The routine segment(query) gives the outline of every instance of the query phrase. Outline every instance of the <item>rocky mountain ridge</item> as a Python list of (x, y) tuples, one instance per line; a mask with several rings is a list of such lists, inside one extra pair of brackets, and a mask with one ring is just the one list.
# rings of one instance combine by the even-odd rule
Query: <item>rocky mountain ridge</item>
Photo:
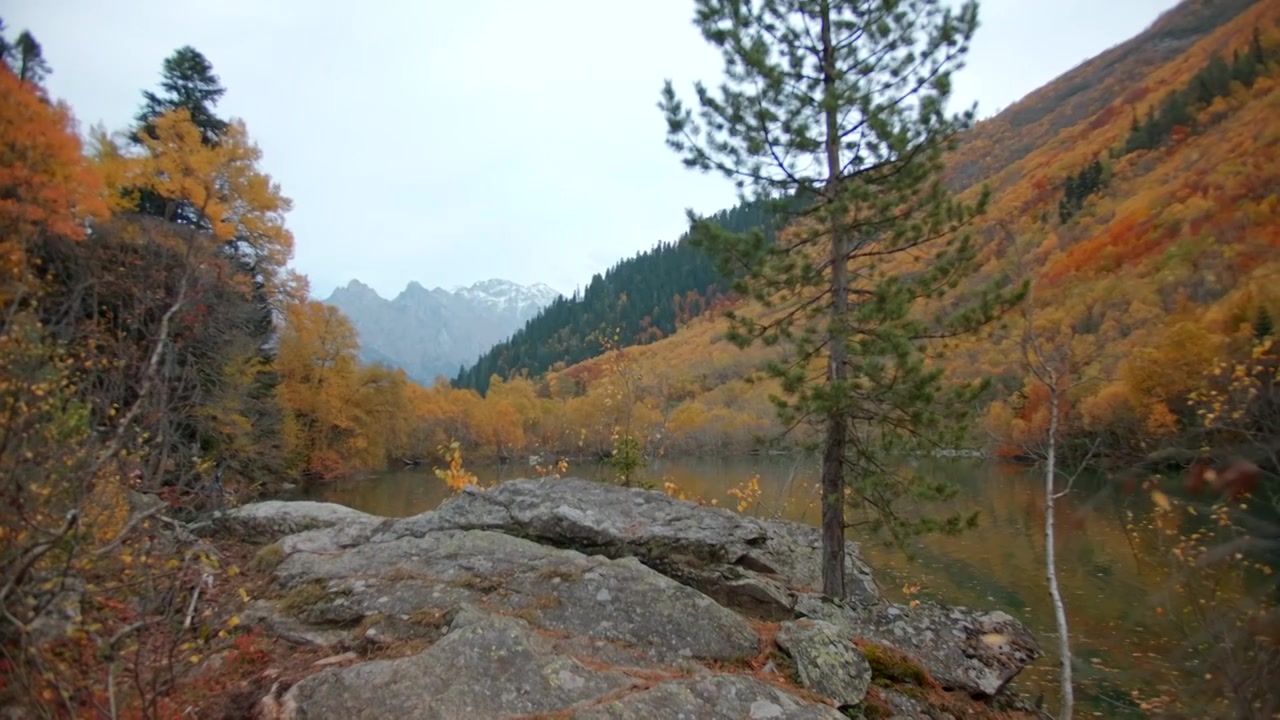
[(437, 376), (451, 376), (463, 365), (470, 365), (487, 349), (504, 340), (559, 296), (559, 292), (544, 284), (523, 285), (502, 279), (491, 279), (447, 290), (440, 287), (429, 289), (414, 280), (397, 297), (387, 300), (361, 281), (353, 279), (347, 285), (337, 288), (324, 302), (341, 310), (352, 322), (360, 339), (362, 360), (401, 367), (413, 380), (430, 385)]

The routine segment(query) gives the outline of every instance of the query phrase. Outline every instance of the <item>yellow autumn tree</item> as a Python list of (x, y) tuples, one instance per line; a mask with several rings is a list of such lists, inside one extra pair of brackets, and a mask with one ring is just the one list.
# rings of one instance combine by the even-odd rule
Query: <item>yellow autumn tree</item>
[(313, 300), (290, 304), (285, 311), (285, 322), (280, 336), (276, 367), (280, 375), (279, 397), (286, 410), (286, 453), (293, 467), (302, 472), (322, 478), (340, 475), (348, 470), (347, 462), (351, 454), (363, 455), (365, 439), (358, 432), (355, 408), (349, 403), (355, 392), (359, 371), (357, 338), (351, 323), (335, 308)]
[(141, 150), (125, 151), (117, 140), (99, 129), (94, 135), (94, 154), (99, 172), (106, 181), (105, 198), (116, 211), (132, 211), (137, 205), (139, 192), (146, 190), (166, 199), (165, 220), (175, 220), (183, 208), (189, 208), (200, 220), (200, 228), (223, 247), (252, 262), (273, 293), (285, 286), (281, 278), (295, 246), (292, 234), (285, 225), (284, 217), (293, 205), (270, 176), (258, 167), (262, 152), (250, 139), (244, 121), (232, 120), (216, 145), (205, 144), (187, 109), (178, 108), (153, 120), (153, 132), (140, 134)]
[(1208, 372), (1212, 369), (1224, 346), (1224, 337), (1209, 332), (1199, 324), (1185, 321), (1174, 325), (1158, 335), (1150, 344), (1135, 349), (1119, 369), (1120, 380), (1127, 386), (1133, 407), (1141, 409), (1147, 431), (1156, 435), (1169, 434), (1177, 428), (1177, 420), (1170, 408), (1184, 406), (1187, 398), (1201, 387)]
[(354, 470), (376, 469), (385, 465), (389, 458), (419, 459), (428, 439), (414, 428), (431, 411), (430, 392), (412, 384), (402, 370), (376, 365), (362, 365), (358, 356), (359, 343), (352, 324), (336, 307), (309, 300), (287, 305), (275, 365), (280, 377), (279, 396), (286, 413), (285, 448), (293, 470), (320, 479), (338, 478)]

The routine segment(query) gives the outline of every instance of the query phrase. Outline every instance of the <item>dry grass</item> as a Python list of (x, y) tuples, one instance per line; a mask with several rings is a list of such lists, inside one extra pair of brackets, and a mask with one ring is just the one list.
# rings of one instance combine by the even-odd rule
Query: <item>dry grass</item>
[(263, 574), (270, 574), (285, 560), (286, 556), (281, 545), (277, 542), (259, 548), (247, 565), (251, 572)]
[(281, 599), (279, 605), (280, 609), (295, 616), (299, 616), (324, 601), (328, 595), (326, 582), (322, 580), (308, 580), (285, 593)]
[(558, 579), (564, 582), (571, 582), (580, 580), (583, 574), (581, 570), (570, 568), (548, 566), (539, 571), (538, 577), (544, 580), (549, 580)]

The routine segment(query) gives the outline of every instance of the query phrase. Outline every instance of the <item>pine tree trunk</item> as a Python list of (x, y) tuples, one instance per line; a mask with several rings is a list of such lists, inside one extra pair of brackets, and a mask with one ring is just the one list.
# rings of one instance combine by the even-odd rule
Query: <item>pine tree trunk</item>
[[(844, 531), (844, 465), (848, 425), (848, 411), (842, 399), (837, 399), (828, 413), (822, 472), (822, 563), (823, 593), (830, 597), (843, 598), (845, 594), (844, 569), (845, 552)], [(847, 351), (845, 327), (848, 301), (847, 240), (839, 214), (843, 211), (838, 199), (841, 170), (840, 147), (841, 141), (837, 113), (837, 102), (827, 102), (826, 109), (827, 201), (835, 205), (830, 218), (831, 225), (832, 304), (829, 331), (829, 364), (827, 374), (828, 384), (841, 383), (847, 378)], [(829, 100), (836, 91), (835, 62), (829, 2), (824, 0), (821, 5), (824, 85), (824, 93)]]
[[(843, 598), (845, 594), (844, 569), (845, 552), (844, 533), (844, 487), (843, 466), (846, 438), (846, 426), (844, 413), (837, 411), (829, 414), (822, 469), (822, 568), (823, 594), (833, 598)], [(836, 362), (833, 351), (832, 366)]]
[(1050, 388), (1050, 407), (1051, 413), (1045, 473), (1045, 486), (1046, 490), (1045, 509), (1046, 520), (1045, 531), (1046, 574), (1055, 615), (1059, 640), (1061, 698), (1061, 706), (1059, 717), (1063, 720), (1069, 720), (1072, 716), (1074, 700), (1073, 696), (1072, 665), (1068, 628), (1064, 605), (1060, 591), (1056, 571), (1055, 522), (1055, 506), (1056, 438), (1059, 421), (1059, 391), (1056, 386)]

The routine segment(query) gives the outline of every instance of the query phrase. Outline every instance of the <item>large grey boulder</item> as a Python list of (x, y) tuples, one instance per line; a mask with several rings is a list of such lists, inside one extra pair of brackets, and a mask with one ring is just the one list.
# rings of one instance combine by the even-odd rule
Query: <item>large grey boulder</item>
[(704, 672), (692, 678), (670, 670), (641, 670), (614, 666), (581, 647), (569, 648), (563, 639), (542, 634), (524, 620), (464, 608), (458, 613), (445, 637), (416, 656), (324, 670), (297, 683), (283, 698), (283, 720), (353, 720), (394, 717), (451, 720), (455, 718), (494, 718), (548, 715), (586, 719), (715, 718), (796, 718), (802, 720), (836, 720), (843, 716), (828, 707), (808, 702), (766, 683), (745, 677)]
[(298, 552), (321, 553), (330, 553), (361, 545), (368, 542), (381, 529), (387, 526), (391, 521), (371, 516), (348, 519), (332, 525), (314, 528), (282, 537), (278, 542), (284, 555), (290, 555)]
[(832, 700), (839, 706), (851, 706), (861, 703), (872, 680), (872, 669), (860, 649), (836, 626), (820, 620), (801, 620), (782, 623), (776, 638), (779, 647), (790, 655), (795, 663), (800, 682), (804, 687)]
[[(847, 597), (836, 602), (819, 595), (819, 531), (796, 523), (764, 521), (652, 492), (576, 480), (518, 480), (483, 492), (471, 488), (430, 513), (394, 521), (320, 503), (260, 503), (224, 515), (218, 529), (272, 545), (261, 565), (273, 564), (274, 590), (241, 613), (244, 621), (294, 643), (321, 648), (348, 663), (319, 669), (280, 695), (273, 689), (269, 698), (281, 710), (271, 718), (454, 717), (719, 718), (840, 718), (835, 708), (863, 704), (873, 668), (855, 639), (891, 646), (915, 658), (943, 687), (992, 696), (1041, 651), (1025, 628), (1010, 616), (925, 603), (910, 607), (885, 602), (854, 544), (849, 544)], [(750, 674), (770, 650), (747, 617), (782, 621), (777, 646), (792, 658), (802, 689), (787, 685), (776, 669)]]
[[(492, 611), (522, 617), (540, 629), (619, 644), (638, 653), (647, 662), (676, 662), (689, 657), (734, 662), (758, 653), (758, 636), (745, 619), (697, 591), (669, 579), (629, 557), (615, 560), (542, 545), (500, 533), (477, 531), (442, 531), (365, 544), (329, 552), (293, 552), (274, 570), (281, 593), (280, 607), (310, 626), (359, 628), (365, 639), (381, 634), (402, 638), (413, 635), (415, 625), (429, 631), (463, 605), (480, 605)], [(284, 540), (281, 547), (304, 545)]]
[(943, 688), (967, 691), (974, 696), (987, 697), (996, 695), (1025, 667), (1044, 654), (1036, 640), (1022, 623), (1004, 612), (982, 612), (963, 607), (952, 607), (925, 601), (913, 606), (886, 603), (873, 608), (859, 608), (832, 602), (815, 595), (798, 597), (796, 609), (799, 615), (829, 622), (851, 638), (860, 638), (894, 648), (916, 659)]
[[(820, 532), (815, 528), (791, 522), (759, 520), (721, 508), (702, 506), (657, 492), (570, 478), (509, 481), (486, 491), (471, 488), (432, 511), (394, 523), (384, 533), (390, 537), (414, 537), (445, 529), (489, 529), (606, 557), (634, 557), (667, 576), (699, 590), (724, 605), (756, 617), (773, 620), (791, 618), (795, 594), (820, 589)], [(869, 567), (863, 561), (857, 544), (847, 543), (846, 600), (858, 606), (873, 605), (882, 599)]]
[(388, 521), (339, 504), (308, 501), (278, 501), (274, 500), (249, 504), (232, 509), (215, 517), (213, 523), (213, 532), (218, 536), (250, 543), (269, 543), (289, 535), (309, 530), (351, 524), (356, 524), (371, 528)]

